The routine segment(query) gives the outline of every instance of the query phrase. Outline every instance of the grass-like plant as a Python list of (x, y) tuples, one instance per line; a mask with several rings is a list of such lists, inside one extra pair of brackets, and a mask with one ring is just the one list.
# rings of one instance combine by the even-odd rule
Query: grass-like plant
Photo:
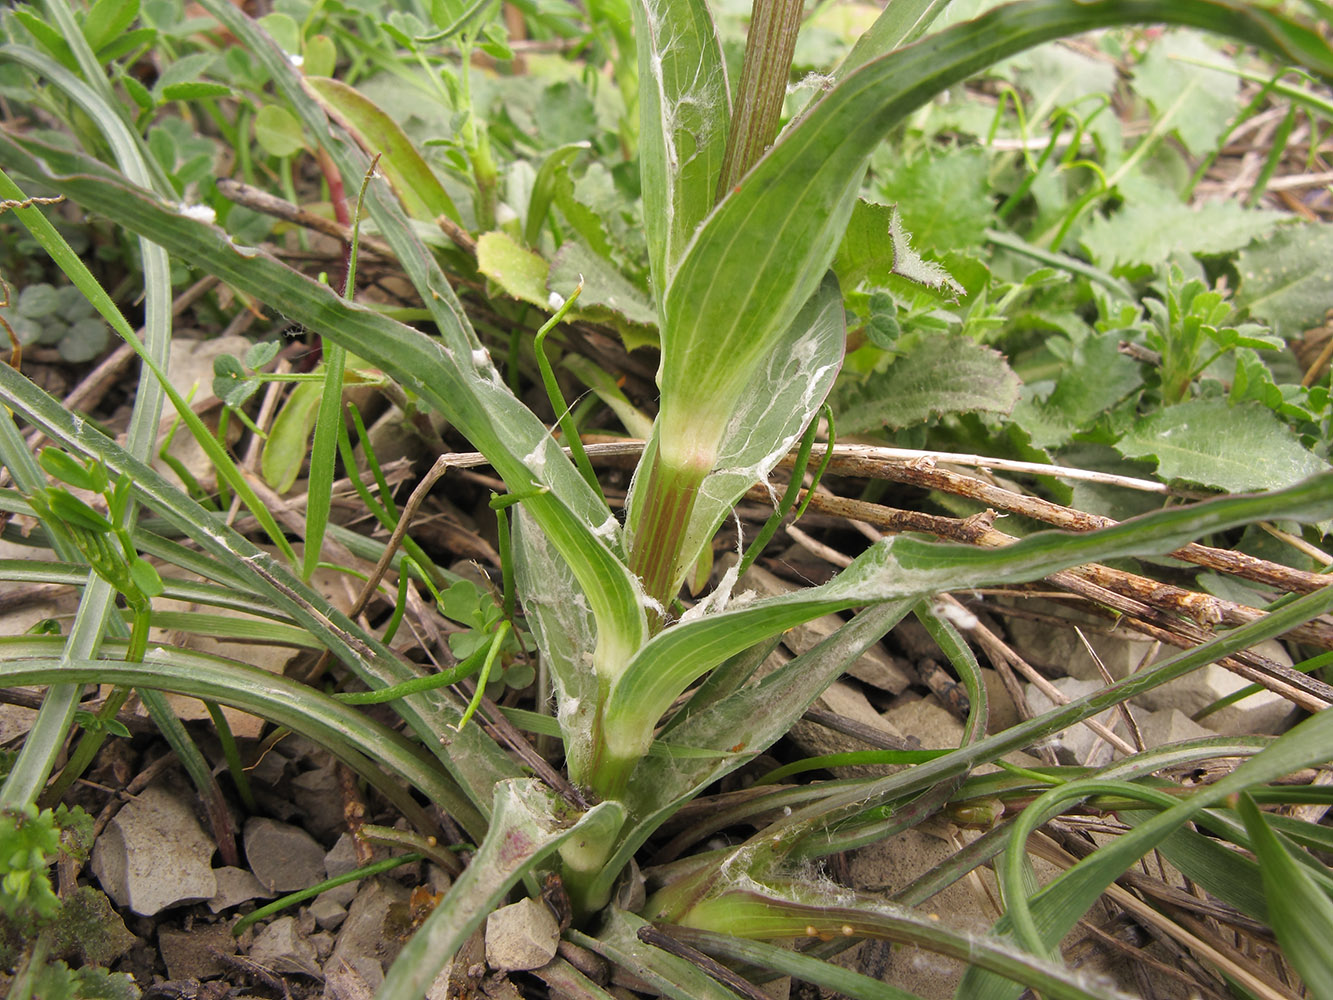
[[(694, 966), (639, 938), (648, 920), (702, 949), (869, 997), (902, 995), (800, 955), (735, 940), (882, 936), (964, 959), (972, 965), (960, 997), (1014, 997), (1024, 983), (1051, 997), (1106, 996), (1060, 964), (1051, 950), (1116, 877), (1155, 847), (1206, 888), (1237, 906), (1259, 899), (1294, 967), (1321, 996), (1333, 968), (1306, 921), (1328, 932), (1328, 869), (1306, 850), (1312, 830), (1274, 828), (1248, 797), (1287, 772), (1327, 760), (1332, 716), (1319, 714), (1276, 742), (1238, 740), (1145, 753), (1041, 795), (977, 863), (997, 856), (1008, 913), (989, 937), (970, 937), (909, 910), (795, 880), (798, 864), (885, 837), (971, 795), (969, 772), (1102, 710), (1333, 609), (1333, 591), (1319, 590), (1095, 694), (989, 738), (979, 669), (955, 627), (930, 609), (933, 594), (1036, 579), (1089, 561), (1168, 553), (1203, 535), (1265, 518), (1316, 521), (1333, 516), (1333, 473), (1281, 491), (1174, 508), (1089, 534), (1041, 533), (1003, 548), (975, 548), (900, 537), (875, 544), (828, 583), (762, 601), (735, 593), (735, 572), (683, 614), (676, 595), (741, 496), (771, 473), (817, 419), (844, 357), (843, 299), (830, 271), (874, 150), (896, 125), (935, 95), (1009, 55), (1068, 34), (1130, 22), (1165, 21), (1225, 33), (1330, 78), (1333, 52), (1315, 31), (1269, 6), (1220, 0), (1027, 0), (926, 36), (940, 0), (894, 0), (807, 109), (777, 132), (800, 6), (758, 0), (735, 107), (709, 10), (702, 0), (631, 0), (637, 136), (650, 274), (661, 346), (660, 407), (620, 519), (589, 473), (511, 391), (404, 207), (457, 215), (452, 200), (398, 197), (430, 183), (403, 149), (365, 192), (366, 213), (417, 289), (435, 330), (428, 334), (354, 302), (184, 210), (168, 179), (149, 167), (103, 71), (108, 0), (78, 23), (61, 0), (48, 2), (63, 48), (24, 19), (30, 38), (0, 49), (116, 151), (116, 166), (14, 130), (0, 133), (5, 199), (97, 309), (144, 358), (134, 429), (122, 447), (7, 367), (0, 367), (0, 397), (18, 417), (80, 460), (47, 461), (118, 485), (114, 518), (94, 527), (121, 542), (128, 573), (149, 554), (229, 588), (254, 612), (298, 627), (397, 709), (411, 737), (378, 726), (335, 697), (218, 657), (126, 646), (110, 613), (117, 586), (93, 563), (72, 635), (0, 639), (5, 684), (51, 684), (51, 695), (0, 797), (17, 808), (39, 796), (70, 726), (79, 685), (92, 681), (178, 692), (241, 708), (317, 739), (415, 818), (423, 812), (396, 784), (403, 781), (452, 815), (480, 847), (392, 968), (379, 995), (396, 1000), (420, 997), (445, 962), (517, 883), (557, 871), (574, 906), (572, 937), (679, 998), (735, 995)], [(500, 503), (518, 598), (554, 691), (568, 785), (525, 776), (446, 686), (401, 659), (307, 585), (326, 526), (344, 351), (385, 373), (470, 440), (508, 487)], [(914, 611), (934, 634), (972, 696), (963, 746), (883, 778), (823, 787), (741, 844), (665, 868), (635, 913), (618, 907), (613, 890), (646, 840), (685, 803), (780, 739), (833, 680), (900, 619)], [(161, 376), (168, 340), (166, 255), (185, 260), (323, 337), (328, 365), (316, 436), (318, 459), (303, 560), (224, 450)], [(202, 3), (262, 67), (345, 191), (360, 189), (370, 156), (324, 109), (353, 100), (326, 81), (306, 81), (276, 42), (226, 0)], [(149, 313), (143, 342), (20, 187), (56, 192), (141, 238)], [(149, 467), (148, 448), (162, 390), (213, 457), (220, 478), (256, 518), (276, 555), (236, 532)], [(1037, 891), (1026, 882), (1026, 833), (1056, 809), (1101, 796), (1138, 818), (1134, 829)], [(9, 416), (0, 417), (0, 448), (15, 485), (5, 509), (41, 517), (56, 553), (72, 567), (90, 564), (69, 541), (72, 506), (52, 493)], [(820, 615), (861, 609), (839, 633), (755, 683), (745, 683), (777, 636)], [(1249, 758), (1229, 778), (1181, 798), (1143, 779), (1169, 765), (1219, 753)], [(474, 126), (465, 127), (483, 220), (494, 215), (494, 165)], [(193, 543), (204, 559), (134, 524), (137, 502)], [(1190, 824), (1253, 850), (1258, 865), (1216, 851)], [(357, 131), (368, 145), (400, 141), (371, 114)], [(420, 553), (397, 571), (445, 582)], [(187, 589), (164, 572), (164, 594)], [(491, 663), (502, 635), (474, 661)]]

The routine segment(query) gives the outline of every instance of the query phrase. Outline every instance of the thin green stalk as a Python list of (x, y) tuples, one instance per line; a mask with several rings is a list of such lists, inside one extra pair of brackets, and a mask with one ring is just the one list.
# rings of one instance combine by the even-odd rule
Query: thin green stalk
[(475, 692), (458, 724), (458, 729), (462, 730), (473, 715), (479, 706), (489, 680), (492, 667), (511, 628), (510, 623), (506, 621), (500, 623), (486, 652), (480, 675), (477, 679)]
[(722, 200), (769, 147), (777, 134), (803, 8), (803, 0), (755, 0), (746, 45), (737, 104), (732, 117), (716, 199)]
[(423, 858), (421, 853), (410, 853), (375, 862), (339, 876), (325, 880), (313, 886), (288, 894), (260, 907), (240, 918), (231, 928), (232, 936), (238, 936), (248, 927), (274, 914), (338, 886), (374, 876)]
[(582, 277), (566, 301), (562, 302), (556, 311), (539, 329), (534, 340), (534, 349), (544, 387), (556, 415), (563, 436), (580, 473), (598, 495), (604, 499), (597, 477), (580, 439), (576, 422), (564, 397), (544, 348), (546, 337), (566, 316), (583, 289), (583, 282)]
[(473, 675), (481, 668), (489, 654), (490, 647), (482, 647), (451, 669), (414, 678), (392, 686), (363, 692), (345, 692), (332, 695), (336, 700), (349, 705), (382, 704), (413, 694), (454, 684)]
[[(59, 802), (67, 791), (92, 763), (109, 733), (106, 724), (113, 720), (126, 701), (131, 689), (125, 686), (116, 686), (110, 693), (96, 716), (97, 724), (93, 729), (86, 730), (59, 776), (41, 795), (44, 805), (53, 805)], [(127, 662), (142, 663), (146, 649), (151, 621), (151, 607), (145, 605), (134, 610), (134, 619), (125, 656)]]
[(257, 806), (246, 770), (241, 759), (236, 740), (221, 706), (215, 701), (205, 699), (204, 704), (214, 724), (233, 784), (247, 812), (253, 814), (257, 812)]
[[(738, 577), (743, 576), (771, 539), (786, 516), (796, 505), (819, 421), (817, 417), (809, 426), (798, 450), (788, 487), (773, 514), (768, 519), (745, 553), (739, 565)], [(836, 437), (834, 417), (832, 409), (827, 403), (822, 406), (822, 415), (828, 426), (828, 439), (824, 455), (812, 478), (811, 484), (793, 517), (793, 523), (799, 520), (808, 507), (817, 488), (832, 459)]]
[[(358, 407), (350, 400), (346, 405), (357, 434), (358, 442), (361, 444), (367, 465), (377, 485), (380, 501), (391, 516), (396, 518), (398, 514), (392, 491), (384, 475)], [(354, 464), (347, 469), (354, 469)]]
[[(326, 339), (323, 344), (324, 356), (324, 381), (314, 429), (310, 461), (304, 557), (302, 565), (302, 578), (309, 580), (319, 561), (331, 509), (336, 454), (340, 435), (338, 425), (342, 424), (342, 399), (347, 352), (345, 348)], [(352, 230), (346, 275), (342, 295), (349, 301), (354, 300), (360, 221), (366, 188), (379, 161), (376, 155), (364, 176), (351, 222)]]

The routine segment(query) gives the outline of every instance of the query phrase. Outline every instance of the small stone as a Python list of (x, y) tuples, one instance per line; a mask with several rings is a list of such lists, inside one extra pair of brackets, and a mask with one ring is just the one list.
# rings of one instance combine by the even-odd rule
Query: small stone
[(308, 939), (315, 949), (317, 958), (322, 961), (328, 958), (331, 953), (335, 943), (334, 935), (330, 932), (321, 930), (309, 935)]
[(244, 828), (244, 845), (250, 868), (260, 882), (271, 891), (288, 891), (310, 887), (325, 879), (324, 850), (314, 838), (300, 828), (264, 817), (255, 817), (247, 821)]
[(95, 842), (91, 868), (106, 893), (120, 906), (127, 906), (140, 916), (151, 916), (171, 906), (208, 899), (217, 893), (216, 879), (210, 865), (215, 846), (211, 838), (203, 831), (190, 808), (168, 791), (154, 785), (123, 807)]
[[(380, 879), (365, 882), (348, 909), (348, 915), (340, 927), (334, 949), (327, 964), (334, 964), (344, 959), (370, 982), (373, 978), (367, 971), (372, 963), (381, 972), (396, 956), (407, 929), (404, 924), (409, 894), (408, 890), (396, 882)], [(371, 985), (378, 988), (379, 982), (377, 978)]]
[(318, 963), (315, 946), (299, 932), (296, 919), (290, 915), (274, 920), (257, 935), (249, 951), (250, 959), (274, 972), (303, 974), (322, 979), (322, 973)]
[(158, 945), (170, 980), (204, 980), (219, 977), (225, 974), (227, 966), (215, 953), (230, 955), (237, 953), (236, 939), (225, 924), (207, 924), (197, 923), (188, 931), (165, 927), (158, 931)]
[[(1052, 735), (1051, 742), (1062, 763), (1098, 767), (1109, 763), (1113, 755), (1113, 747), (1086, 726), (1080, 723)], [(1070, 701), (1104, 689), (1107, 685), (1101, 680), (1082, 680), (1071, 677), (1063, 677), (1051, 682)], [(1026, 691), (1026, 697), (1033, 712), (1040, 715), (1054, 707), (1053, 701), (1033, 685), (1028, 684)], [(1123, 728), (1123, 721), (1117, 709), (1111, 708), (1095, 716), (1094, 720), (1123, 736), (1123, 731), (1117, 729), (1117, 722)]]
[(556, 955), (559, 939), (559, 928), (555, 918), (545, 904), (531, 897), (493, 911), (488, 917), (486, 924), (486, 960), (491, 969), (502, 971), (529, 970), (542, 967)]
[(331, 761), (323, 766), (300, 773), (291, 782), (291, 798), (301, 811), (303, 826), (314, 835), (327, 838), (346, 827), (335, 764)]
[(324, 1000), (374, 1000), (374, 992), (385, 977), (377, 961), (361, 958), (354, 961), (340, 959), (327, 963), (325, 967), (325, 987)]
[(348, 873), (360, 867), (353, 837), (347, 833), (343, 833), (337, 839), (333, 846), (324, 857), (324, 864), (328, 878), (335, 878)]
[(208, 907), (215, 914), (253, 899), (270, 899), (273, 895), (258, 880), (251, 871), (234, 867), (223, 867), (214, 870), (217, 888), (216, 894), (208, 900)]
[(1195, 722), (1176, 708), (1155, 712), (1134, 708), (1131, 712), (1141, 733), (1145, 748), (1153, 748), (1186, 740), (1211, 737), (1217, 734)]
[[(1177, 680), (1142, 694), (1137, 700), (1150, 709), (1159, 710), (1175, 708), (1191, 717), (1217, 700), (1249, 686), (1251, 682), (1217, 664), (1209, 664)], [(1199, 719), (1201, 724), (1216, 733), (1279, 735), (1290, 727), (1298, 711), (1295, 706), (1280, 695), (1265, 689)], [(1291, 666), (1291, 658), (1278, 641), (1270, 640), (1253, 647), (1254, 652), (1286, 666)], [(1176, 655), (1177, 650), (1165, 650), (1159, 658)]]
[(309, 911), (320, 928), (327, 930), (333, 930), (340, 926), (345, 919), (348, 911), (342, 904), (328, 896), (327, 892), (317, 897), (309, 907)]

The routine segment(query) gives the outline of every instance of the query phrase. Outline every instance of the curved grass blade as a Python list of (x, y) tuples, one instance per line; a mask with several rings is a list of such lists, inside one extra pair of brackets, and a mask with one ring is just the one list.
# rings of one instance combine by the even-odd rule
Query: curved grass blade
[[(315, 636), (371, 688), (386, 687), (415, 677), (410, 667), (288, 571), (277, 560), (244, 538), (162, 478), (156, 471), (134, 459), (90, 425), (74, 417), (57, 402), (7, 366), (0, 366), (0, 398), (66, 448), (98, 458), (112, 475), (128, 474), (139, 499), (211, 556), (252, 579), (278, 608)], [(451, 694), (438, 690), (423, 692), (395, 704), (395, 708), (481, 806), (488, 802), (494, 782), (514, 774), (514, 765), (476, 726), (459, 733), (449, 728), (459, 720), (462, 710)]]
[[(617, 665), (626, 661), (647, 632), (635, 581), (608, 546), (619, 533), (615, 518), (572, 465), (541, 422), (511, 394), (484, 350), (460, 352), (374, 311), (340, 299), (332, 290), (300, 275), (261, 251), (238, 247), (215, 227), (186, 218), (117, 180), (79, 172), (95, 168), (83, 158), (34, 144), (49, 167), (8, 136), (0, 134), (0, 162), (11, 162), (134, 231), (151, 232), (161, 242), (234, 286), (271, 302), (291, 320), (300, 323), (387, 372), (450, 419), (489, 459), (513, 492), (524, 495), (524, 503), (572, 569), (598, 620), (598, 664)], [(374, 184), (366, 194), (371, 205)]]
[(1293, 859), (1287, 848), (1247, 793), (1239, 797), (1238, 810), (1249, 833), (1262, 877), (1268, 903), (1269, 919), (1285, 957), (1302, 976), (1311, 997), (1333, 996), (1333, 958), (1328, 945), (1333, 938), (1333, 901)]
[[(0, 677), (10, 686), (48, 683), (57, 676), (76, 684), (110, 683), (171, 692), (226, 704), (289, 728), (319, 743), (388, 794), (403, 799), (383, 777), (383, 769), (430, 797), (472, 831), (485, 827), (480, 815), (461, 795), (459, 789), (401, 735), (316, 690), (282, 676), (218, 656), (185, 650), (151, 651), (143, 663), (126, 663), (118, 659), (68, 660), (50, 655), (57, 645), (45, 637), (0, 638)], [(107, 652), (114, 654), (124, 647), (110, 643)]]
[[(68, 40), (74, 55), (100, 89), (94, 89), (45, 56), (19, 46), (5, 46), (14, 59), (53, 82), (100, 127), (122, 170), (141, 184), (150, 185), (154, 176), (136, 138), (106, 99), (110, 88), (80, 31)], [(33, 801), (50, 775), (75, 713), (78, 690), (59, 683), (48, 690), (43, 705), (0, 791), (0, 801), (12, 803)], [(145, 348), (149, 359), (165, 367), (171, 340), (171, 283), (168, 256), (160, 246), (142, 235), (139, 241), (145, 289)], [(19, 208), (16, 214), (61, 270), (123, 337), (130, 329), (119, 310), (43, 214), (34, 208)], [(68, 654), (75, 657), (94, 655), (105, 630), (121, 631), (120, 622), (109, 618), (116, 597), (110, 585), (91, 573), (69, 639)], [(162, 388), (146, 369), (140, 373), (127, 434), (127, 450), (136, 457), (147, 459), (154, 445), (163, 399)], [(0, 197), (22, 200), (23, 196), (7, 175), (0, 174)], [(74, 22), (63, 2), (55, 5), (55, 17), (68, 25)], [(121, 527), (131, 528), (138, 514), (131, 503), (124, 512)]]
[(678, 624), (654, 637), (639, 651), (612, 684), (606, 702), (603, 738), (609, 788), (628, 778), (627, 763), (647, 752), (645, 737), (675, 697), (717, 664), (767, 637), (818, 616), (860, 605), (987, 585), (1029, 581), (1073, 565), (1123, 556), (1168, 552), (1201, 535), (1252, 520), (1271, 518), (1279, 508), (1302, 520), (1319, 520), (1333, 510), (1333, 471), (1290, 489), (1267, 494), (1221, 498), (1188, 507), (1156, 512), (1093, 533), (1039, 532), (1009, 547), (986, 549), (921, 542), (905, 537), (884, 541), (871, 548), (828, 584), (756, 602)]
[[(1229, 796), (1243, 794), (1254, 786), (1272, 781), (1305, 767), (1326, 762), (1333, 735), (1333, 714), (1324, 711), (1307, 719), (1216, 783), (1199, 789), (1189, 798), (1158, 814), (1084, 859), (1036, 893), (1029, 902), (1032, 926), (1041, 941), (1050, 946), (1059, 941), (1122, 871), (1174, 831), (1195, 818), (1204, 810), (1223, 802)], [(1017, 988), (971, 969), (960, 986), (958, 996), (986, 1000), (1017, 996)], [(1011, 922), (1006, 918), (996, 924), (997, 933), (1007, 933)]]

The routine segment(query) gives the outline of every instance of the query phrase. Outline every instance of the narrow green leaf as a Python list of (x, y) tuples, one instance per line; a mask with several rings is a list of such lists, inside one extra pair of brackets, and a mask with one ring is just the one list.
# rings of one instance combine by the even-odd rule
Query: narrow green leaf
[(1285, 491), (1213, 500), (1188, 507), (1155, 512), (1104, 530), (1080, 534), (1046, 530), (999, 549), (928, 543), (903, 536), (876, 544), (828, 584), (714, 613), (702, 605), (694, 617), (654, 636), (612, 681), (606, 707), (605, 741), (612, 756), (640, 756), (648, 750), (644, 738), (679, 692), (718, 663), (766, 637), (823, 614), (873, 602), (959, 590), (977, 586), (1033, 580), (1070, 566), (1126, 556), (1158, 554), (1173, 550), (1194, 537), (1249, 521), (1287, 516), (1316, 521), (1333, 513), (1333, 475), (1331, 471)]
[(327, 342), (324, 346), (324, 376), (313, 431), (307, 499), (302, 575), (304, 579), (310, 579), (319, 561), (332, 503), (332, 487), (336, 475), (335, 464), (338, 430), (343, 420), (342, 399), (347, 351), (345, 347)]
[(194, 81), (169, 85), (161, 89), (161, 98), (165, 100), (180, 100), (185, 101), (232, 96), (232, 89), (224, 84), (206, 81)]
[(557, 175), (563, 170), (583, 151), (591, 147), (589, 142), (575, 142), (560, 146), (548, 153), (543, 160), (534, 179), (525, 218), (524, 241), (528, 246), (538, 246), (542, 226), (546, 219), (555, 196)]
[(834, 80), (841, 80), (869, 60), (888, 53), (921, 37), (951, 0), (893, 0), (887, 4), (872, 26), (858, 38), (851, 51), (834, 71)]
[(637, 40), (640, 111), (640, 156), (644, 222), (649, 244), (650, 269), (661, 312), (662, 296), (691, 238), (713, 205), (723, 160), (730, 117), (729, 94), (724, 61), (709, 10), (704, 0), (630, 0)]
[(1328, 946), (1333, 937), (1333, 901), (1292, 858), (1288, 850), (1247, 793), (1239, 798), (1238, 809), (1251, 838), (1251, 843), (1259, 864), (1268, 903), (1269, 919), (1285, 957), (1302, 976), (1311, 997), (1333, 996), (1333, 954)]
[(396, 121), (358, 91), (336, 79), (308, 76), (303, 79), (307, 91), (327, 110), (330, 115), (352, 134), (365, 151), (372, 156), (380, 154), (379, 166), (402, 201), (405, 211), (412, 218), (431, 223), (442, 215), (456, 222), (460, 219), (457, 208), (434, 173)]
[(63, 482), (78, 489), (91, 491), (95, 489), (94, 477), (87, 466), (73, 458), (62, 450), (46, 446), (41, 452), (38, 459), (40, 467), (50, 475)]
[(1309, 223), (1302, 225), (1285, 227), (1266, 240), (1260, 241), (1240, 253), (1236, 264), (1242, 280), (1235, 300), (1254, 317), (1266, 321), (1286, 337), (1293, 337), (1305, 328), (1322, 322), (1329, 302), (1333, 300), (1333, 274), (1319, 264), (1326, 254), (1333, 252), (1333, 226), (1326, 223)]

